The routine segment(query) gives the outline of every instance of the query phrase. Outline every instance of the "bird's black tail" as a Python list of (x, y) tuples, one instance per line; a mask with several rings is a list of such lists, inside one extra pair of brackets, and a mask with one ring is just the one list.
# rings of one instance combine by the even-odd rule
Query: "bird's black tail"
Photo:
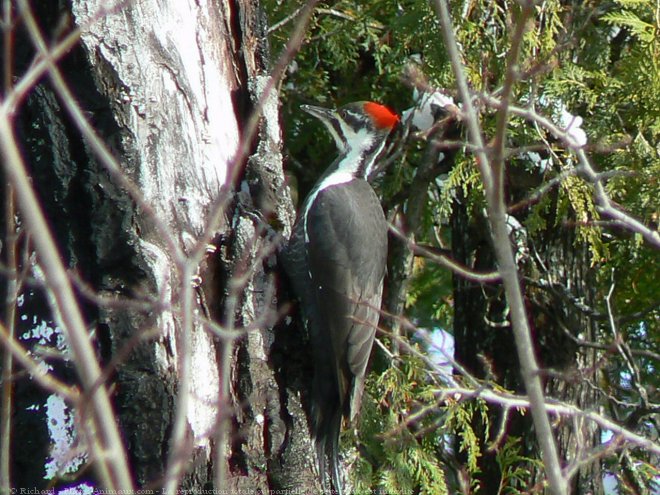
[[(322, 488), (325, 494), (343, 495), (343, 487), (340, 474), (339, 453), (339, 438), (342, 419), (342, 410), (338, 407), (334, 410), (325, 412), (319, 424), (315, 427), (316, 447)], [(328, 482), (328, 471), (331, 478), (331, 486)]]
[(329, 443), (326, 447), (326, 451), (329, 459), (332, 481), (334, 488), (333, 494), (342, 495), (343, 489), (339, 468), (339, 438), (342, 419), (342, 415), (341, 410), (338, 409), (334, 414), (331, 421)]

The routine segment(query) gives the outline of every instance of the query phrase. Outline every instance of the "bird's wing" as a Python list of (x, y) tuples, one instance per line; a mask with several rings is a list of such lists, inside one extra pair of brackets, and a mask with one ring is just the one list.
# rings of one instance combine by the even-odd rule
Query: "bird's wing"
[(328, 333), (331, 346), (327, 350), (327, 359), (333, 364), (336, 374), (340, 405), (351, 417), (357, 412), (364, 377), (378, 321), (387, 252), (387, 225), (378, 198), (365, 180), (355, 180), (340, 187), (330, 187), (320, 192), (314, 205), (310, 209), (307, 224), (309, 263), (312, 282), (318, 297), (317, 301), (321, 331)]

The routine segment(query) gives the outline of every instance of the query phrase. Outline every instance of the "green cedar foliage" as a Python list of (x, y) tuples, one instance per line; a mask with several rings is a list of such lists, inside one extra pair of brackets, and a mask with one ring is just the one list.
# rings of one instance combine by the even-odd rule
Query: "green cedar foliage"
[[(512, 96), (518, 106), (532, 109), (558, 123), (563, 110), (581, 116), (589, 141), (587, 152), (597, 171), (614, 174), (605, 185), (612, 199), (633, 216), (656, 229), (660, 219), (660, 29), (657, 2), (649, 0), (617, 0), (610, 3), (548, 0), (537, 3), (526, 32), (519, 64), (520, 76)], [(291, 64), (280, 91), (289, 171), (298, 176), (302, 199), (335, 151), (331, 139), (315, 120), (298, 110), (302, 102), (336, 106), (355, 100), (379, 100), (400, 112), (413, 105), (411, 88), (401, 76), (411, 60), (420, 66), (432, 84), (456, 96), (454, 78), (443, 46), (436, 16), (426, 2), (370, 0), (355, 2), (341, 1), (319, 4), (299, 53)], [(650, 403), (658, 403), (658, 336), (660, 281), (657, 253), (638, 234), (603, 223), (593, 198), (593, 186), (571, 174), (527, 206), (521, 220), (532, 243), (541, 239), (544, 231), (568, 225), (575, 229), (575, 246), (588, 246), (598, 306), (590, 309), (600, 314), (598, 342), (606, 347), (614, 341), (604, 300), (614, 282), (612, 306), (620, 335), (629, 347), (647, 353), (635, 355), (639, 376), (636, 382), (616, 351), (602, 353), (599, 403), (589, 406), (607, 411), (615, 421), (626, 421), (644, 399), (639, 386), (646, 390)], [(402, 362), (370, 377), (358, 441), (360, 452), (354, 470), (356, 493), (366, 493), (376, 487), (392, 492), (445, 493), (448, 468), (445, 462), (448, 437), (457, 438), (475, 493), (479, 492), (477, 460), (492, 438), (485, 405), (477, 401), (436, 404), (435, 384), (424, 362), (406, 355)], [(471, 1), (450, 3), (467, 76), (473, 90), (496, 93), (503, 83), (506, 56), (519, 8), (516, 2)], [(507, 131), (508, 170), (530, 180), (527, 197), (577, 166), (574, 154), (541, 126), (514, 114)], [(472, 218), (483, 214), (483, 194), (473, 156), (461, 148), (448, 175), (430, 185), (417, 241), (445, 248), (449, 240), (448, 218), (459, 194)], [(424, 327), (450, 330), (453, 317), (451, 273), (427, 261), (418, 261), (407, 296), (407, 316)], [(521, 439), (512, 436), (494, 446), (503, 478), (498, 493), (524, 493), (526, 481), (539, 466), (539, 460), (521, 447)], [(390, 208), (405, 207), (405, 193), (423, 156), (424, 142), (410, 142), (397, 162), (377, 184)], [(653, 458), (638, 448), (626, 453), (647, 493), (658, 474)], [(304, 5), (300, 0), (264, 0), (271, 26)], [(603, 468), (616, 477), (622, 494), (627, 492), (631, 475), (613, 455), (603, 459)], [(295, 26), (295, 18), (271, 33), (273, 52), (278, 54)], [(486, 142), (494, 135), (496, 110), (479, 105)], [(422, 408), (434, 409), (419, 424), (403, 426), (410, 415)], [(640, 423), (653, 430), (651, 420)], [(532, 269), (526, 276), (539, 276)]]
[[(408, 356), (396, 366), (391, 367), (368, 383), (366, 395), (370, 400), (365, 401), (360, 419), (358, 443), (363, 454), (356, 459), (354, 493), (373, 493), (383, 489), (385, 493), (413, 493), (445, 495), (449, 493), (445, 481), (445, 475), (440, 457), (444, 444), (443, 429), (437, 428), (441, 416), (447, 412), (425, 406), (435, 403), (434, 389), (424, 375), (424, 366), (413, 356)], [(470, 428), (469, 423), (461, 416), (457, 422), (460, 427)]]

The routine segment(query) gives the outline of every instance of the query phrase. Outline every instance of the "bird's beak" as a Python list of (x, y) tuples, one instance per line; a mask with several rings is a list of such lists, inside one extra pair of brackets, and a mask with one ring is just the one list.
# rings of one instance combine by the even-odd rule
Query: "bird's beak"
[(336, 112), (330, 109), (309, 105), (301, 105), (301, 109), (307, 113), (319, 119), (328, 130), (332, 136), (338, 149), (342, 152), (346, 147), (346, 143), (343, 138), (339, 135), (337, 129), (335, 128), (338, 118)]
[(326, 122), (332, 119), (333, 114), (332, 110), (326, 108), (309, 105), (301, 105), (301, 109), (307, 113), (321, 120)]

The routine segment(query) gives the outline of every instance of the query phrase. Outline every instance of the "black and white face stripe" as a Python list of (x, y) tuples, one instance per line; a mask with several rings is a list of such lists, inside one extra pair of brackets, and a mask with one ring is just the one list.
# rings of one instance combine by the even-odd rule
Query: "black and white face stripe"
[(345, 107), (335, 111), (319, 107), (307, 106), (302, 106), (303, 110), (320, 119), (332, 135), (340, 152), (339, 156), (329, 168), (310, 193), (303, 207), (302, 213), (305, 242), (309, 241), (307, 233), (307, 215), (311, 206), (320, 192), (329, 187), (349, 182), (355, 178), (361, 178), (367, 180), (378, 156), (385, 146), (385, 141), (389, 131), (376, 128), (370, 118), (360, 111), (359, 104), (355, 104), (355, 108), (349, 108)]
[(361, 103), (354, 103), (335, 111), (319, 107), (303, 105), (302, 109), (322, 121), (332, 136), (340, 153), (340, 157), (321, 180), (328, 179), (327, 175), (337, 172), (351, 172), (353, 176), (367, 179), (373, 167), (375, 159), (382, 150), (385, 138), (390, 131), (376, 128), (371, 118), (365, 114)]

